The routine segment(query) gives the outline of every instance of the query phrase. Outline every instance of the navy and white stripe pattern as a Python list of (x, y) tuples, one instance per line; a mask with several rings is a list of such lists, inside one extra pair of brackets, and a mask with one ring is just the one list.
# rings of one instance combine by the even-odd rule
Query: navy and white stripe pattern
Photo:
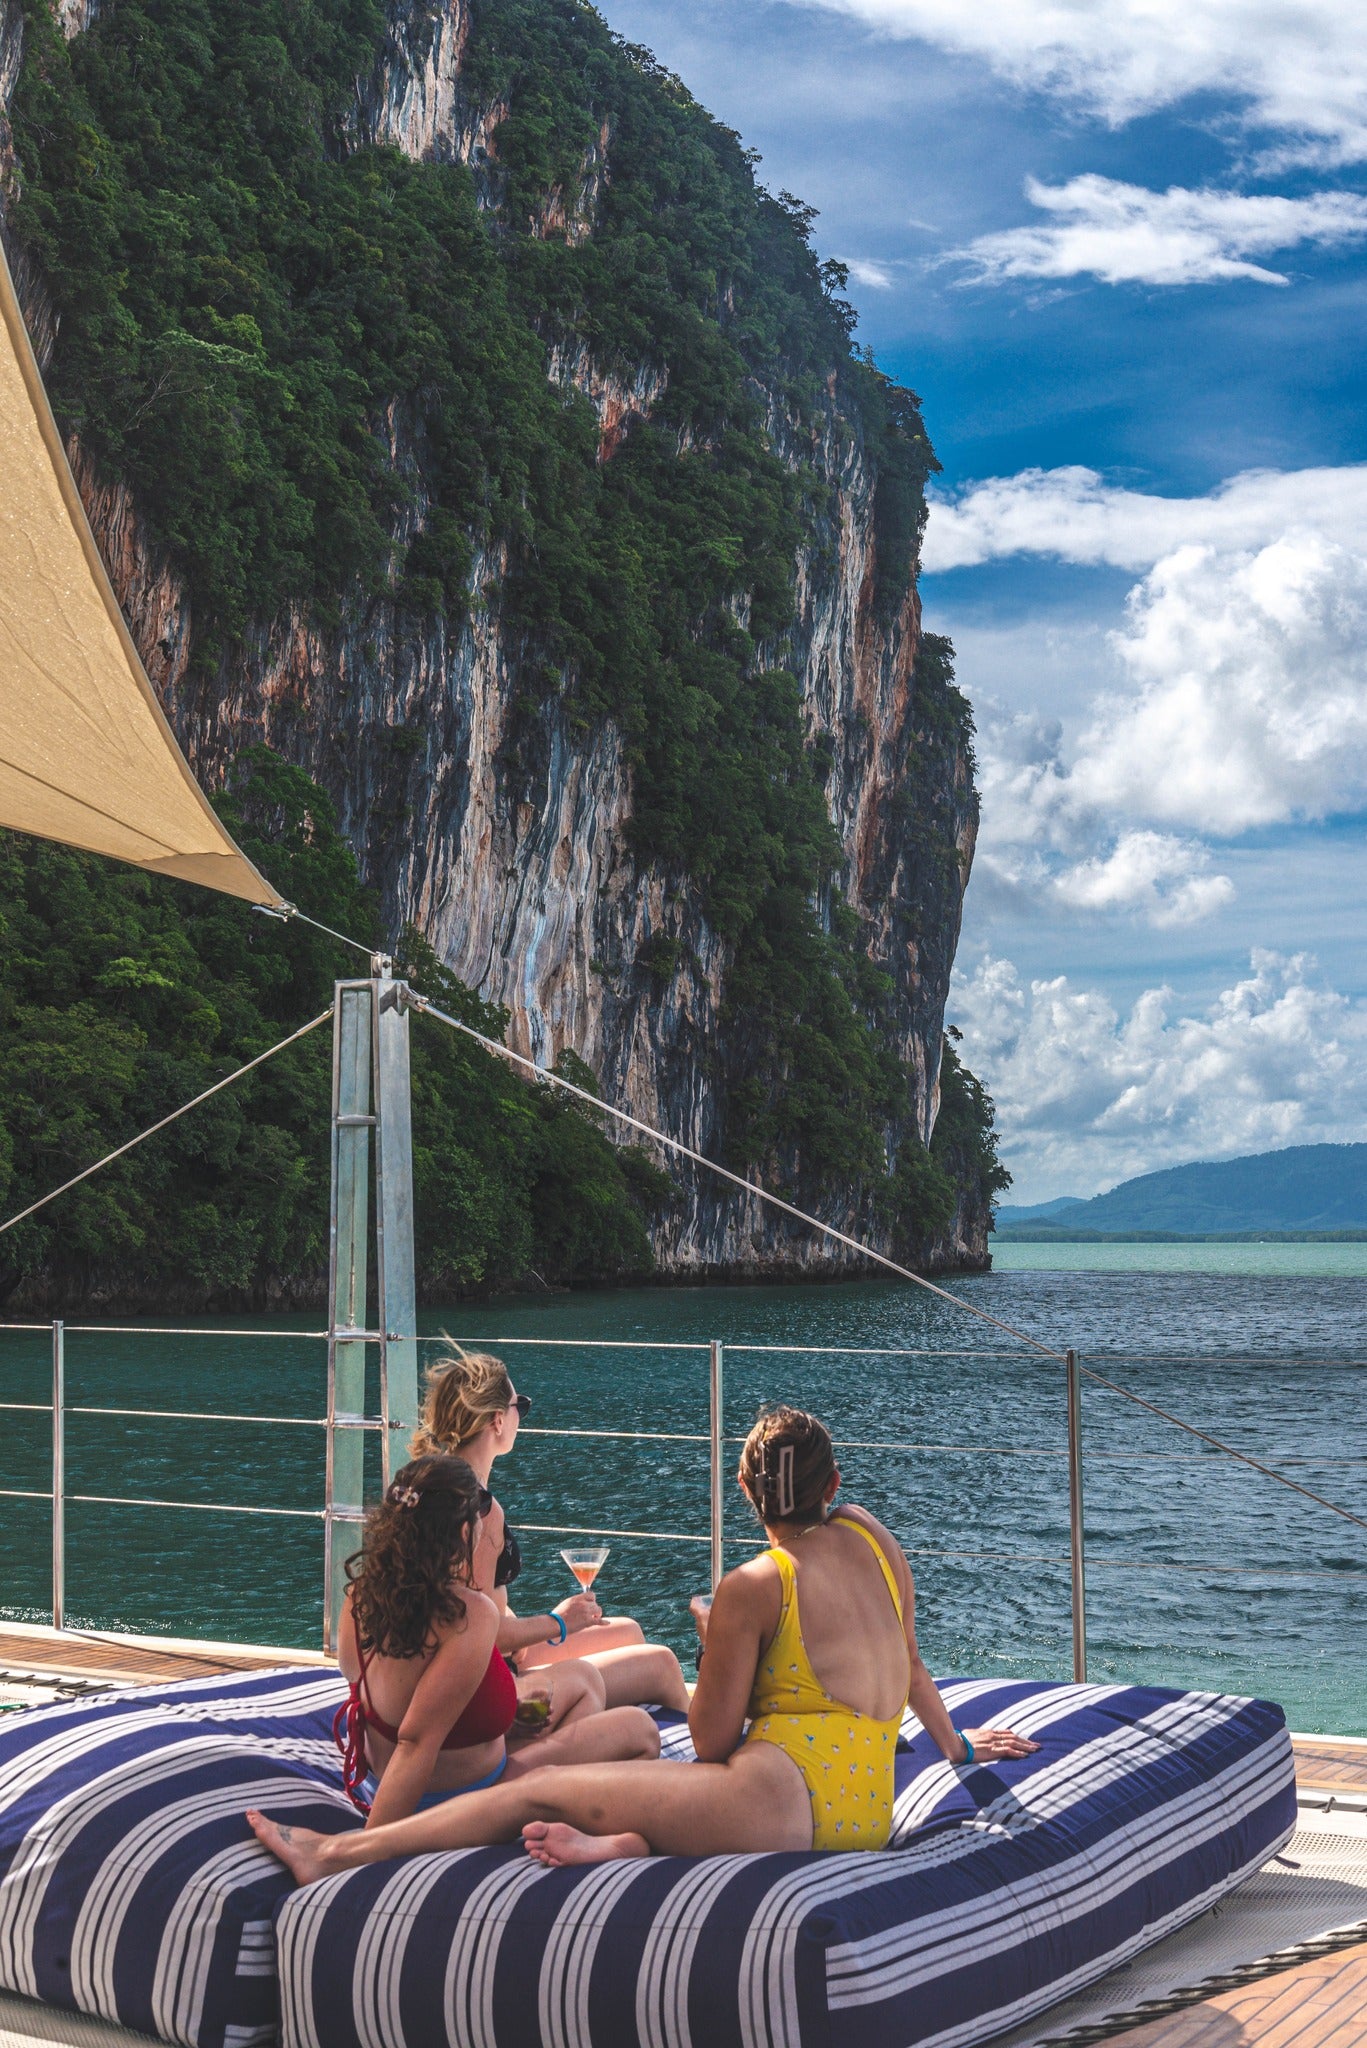
[[(0, 1985), (198, 2048), (252, 2048), (282, 2036), (292, 2048), (883, 2048), (960, 2048), (1031, 2015), (1205, 1909), (1284, 1842), (1295, 1818), (1291, 1754), (1280, 1711), (1259, 1701), (1140, 1688), (954, 1682), (942, 1688), (957, 1721), (1006, 1722), (1042, 1742), (1039, 1755), (1017, 1764), (955, 1770), (909, 1719), (898, 1764), (894, 1846), (879, 1854), (662, 1859), (546, 1872), (514, 1848), (466, 1851), (359, 1870), (298, 1894), (246, 1831), (245, 1805), (327, 1830), (352, 1826), (329, 1729), (344, 1688), (334, 1672), (293, 1670), (142, 1690), (4, 1717), (0, 1724)], [(664, 1716), (664, 1753), (688, 1760), (687, 1731)]]
[(360, 1869), (290, 1896), (277, 1915), (284, 2048), (765, 2048), (967, 2048), (1051, 2005), (1199, 1914), (1254, 1871), (1290, 1837), (1296, 1812), (1290, 1743), (1278, 1707), (1228, 1696), (1127, 1687), (977, 1683), (944, 1686), (955, 1720), (1011, 1725), (1041, 1742), (1039, 1754), (1018, 1763), (955, 1770), (912, 1720), (899, 1764), (894, 1846), (881, 1853), (664, 1858), (563, 1871), (536, 1870), (515, 1850), (469, 1850)]
[(278, 2038), (273, 1910), (290, 1887), (282, 1872), (257, 1846), (242, 1817), (249, 1803), (289, 1812), (303, 1824), (339, 1830), (355, 1818), (342, 1790), (330, 1719), (347, 1689), (335, 1670), (297, 1669), (123, 1692), (0, 1718), (0, 1986), (50, 2003), (105, 2017), (192, 2048), (246, 2048)]

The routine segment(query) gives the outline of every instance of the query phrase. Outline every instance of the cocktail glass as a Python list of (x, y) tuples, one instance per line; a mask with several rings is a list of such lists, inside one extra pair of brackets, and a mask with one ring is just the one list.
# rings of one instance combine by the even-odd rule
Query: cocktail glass
[(583, 1591), (589, 1591), (609, 1554), (608, 1546), (594, 1547), (565, 1548), (559, 1553)]

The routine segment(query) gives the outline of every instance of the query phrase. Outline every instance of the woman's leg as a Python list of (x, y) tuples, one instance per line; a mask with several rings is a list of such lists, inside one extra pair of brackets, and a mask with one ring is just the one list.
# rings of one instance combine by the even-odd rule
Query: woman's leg
[(561, 1721), (555, 1730), (510, 1748), (505, 1779), (522, 1778), (541, 1768), (618, 1761), (653, 1760), (659, 1757), (660, 1733), (652, 1718), (639, 1707), (627, 1706), (594, 1713), (573, 1721)]
[(358, 1865), (401, 1856), (512, 1841), (527, 1827), (533, 1852), (551, 1828), (580, 1831), (591, 1840), (583, 1857), (559, 1853), (568, 1843), (552, 1843), (555, 1860), (593, 1860), (594, 1843), (609, 1838), (606, 1854), (716, 1854), (811, 1849), (812, 1817), (809, 1795), (795, 1764), (771, 1743), (744, 1745), (727, 1763), (718, 1765), (647, 1762), (584, 1765), (533, 1771), (386, 1826), (329, 1835), (275, 1823), (253, 1809), (246, 1817), (262, 1843), (285, 1863), (301, 1885)]
[[(578, 1659), (551, 1673), (521, 1674), (518, 1681), (520, 1693), (528, 1687), (529, 1681), (542, 1687), (549, 1685), (551, 1692), (551, 1721), (545, 1733), (552, 1734), (570, 1723), (601, 1713), (607, 1705), (605, 1680), (593, 1664)], [(509, 1732), (510, 1741), (523, 1742), (525, 1735), (516, 1722)], [(531, 1737), (535, 1741), (545, 1737)]]
[(564, 1644), (535, 1644), (519, 1653), (518, 1664), (520, 1670), (526, 1671), (544, 1664), (558, 1664), (616, 1648), (638, 1646), (644, 1643), (644, 1633), (636, 1621), (626, 1616), (606, 1619), (569, 1636)]
[(681, 1666), (675, 1654), (664, 1645), (643, 1644), (638, 1647), (622, 1647), (595, 1653), (578, 1661), (596, 1671), (604, 1681), (606, 1702), (608, 1707), (647, 1702), (687, 1714), (690, 1701)]

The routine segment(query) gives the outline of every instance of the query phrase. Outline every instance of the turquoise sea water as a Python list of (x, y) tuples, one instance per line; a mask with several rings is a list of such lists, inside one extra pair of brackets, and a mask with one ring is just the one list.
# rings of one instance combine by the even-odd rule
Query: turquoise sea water
[[(831, 1287), (661, 1289), (515, 1299), (424, 1318), (424, 1327), (504, 1344), (517, 1383), (536, 1403), (515, 1459), (497, 1469), (497, 1490), (522, 1534), (527, 1567), (516, 1601), (527, 1612), (572, 1590), (551, 1525), (684, 1534), (689, 1543), (616, 1535), (598, 1588), (608, 1608), (635, 1613), (683, 1652), (692, 1638), (685, 1603), (707, 1576), (707, 1339), (724, 1340), (727, 1435), (741, 1436), (762, 1402), (787, 1397), (822, 1412), (839, 1438), (846, 1489), (884, 1517), (914, 1554), (922, 1645), (937, 1672), (1068, 1676), (1070, 1666), (1063, 1368), (927, 1295), (903, 1286), (860, 1283)], [(1367, 1735), (1367, 1534), (1090, 1383), (1085, 1401), (1089, 1674), (1260, 1692), (1284, 1701), (1293, 1726)], [(1020, 1247), (992, 1275), (956, 1283), (965, 1298), (1060, 1349), (1072, 1343), (1097, 1370), (1361, 1514), (1367, 1512), (1367, 1301), (1360, 1247), (1191, 1247), (1243, 1260), (1237, 1271), (1160, 1269), (1173, 1247)], [(68, 1616), (90, 1625), (259, 1641), (318, 1641), (321, 1537), (315, 1520), (71, 1502), (69, 1509)], [(321, 1501), (323, 1446), (316, 1427), (72, 1415), (68, 1428), (68, 1491), (308, 1510)], [(324, 1405), (324, 1347), (301, 1336), (263, 1338), (245, 1321), (225, 1337), (69, 1335), (68, 1400), (74, 1404), (316, 1418)], [(7, 1498), (3, 1612), (43, 1619), (50, 1598), (47, 1503)], [(6, 1415), (0, 1486), (45, 1487), (49, 1429), (44, 1414)], [(2, 1333), (0, 1357), (6, 1400), (45, 1400), (46, 1336)], [(754, 1535), (736, 1490), (727, 1483), (729, 1559)], [(1143, 1254), (1144, 1269), (1064, 1264), (1067, 1252)], [(1313, 1264), (1327, 1250), (1360, 1255), (1348, 1271)], [(612, 1440), (611, 1429), (656, 1432), (662, 1440)]]
[(994, 1240), (994, 1269), (999, 1273), (1044, 1271), (1219, 1274), (1228, 1276), (1367, 1279), (1367, 1242), (1319, 1243), (1102, 1243), (1050, 1244)]

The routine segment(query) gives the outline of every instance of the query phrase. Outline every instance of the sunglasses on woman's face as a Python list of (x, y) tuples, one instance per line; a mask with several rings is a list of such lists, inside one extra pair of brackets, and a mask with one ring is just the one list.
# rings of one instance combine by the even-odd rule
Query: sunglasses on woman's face
[(526, 1418), (532, 1404), (530, 1397), (523, 1392), (515, 1395), (508, 1405), (517, 1411), (520, 1420)]

